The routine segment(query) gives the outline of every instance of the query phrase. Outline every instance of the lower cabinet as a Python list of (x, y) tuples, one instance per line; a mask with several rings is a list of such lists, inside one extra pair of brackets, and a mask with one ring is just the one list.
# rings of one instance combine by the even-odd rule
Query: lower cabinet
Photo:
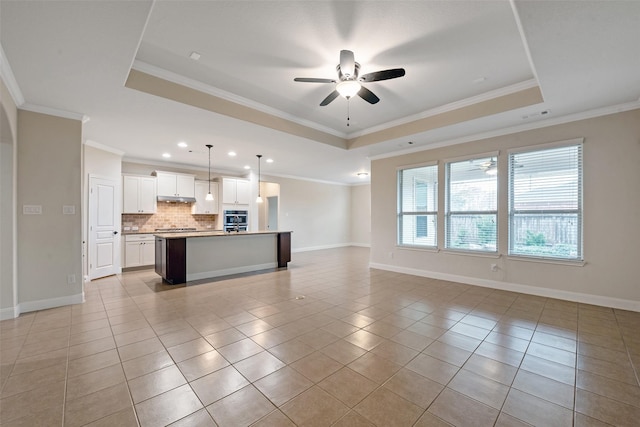
[(125, 235), (125, 241), (124, 268), (133, 267), (152, 265), (155, 263), (155, 237), (151, 234), (136, 234), (134, 235)]

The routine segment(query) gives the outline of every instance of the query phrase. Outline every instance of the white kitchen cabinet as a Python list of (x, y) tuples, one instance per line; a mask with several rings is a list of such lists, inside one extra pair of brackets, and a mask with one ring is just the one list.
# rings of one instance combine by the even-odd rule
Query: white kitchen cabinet
[(151, 176), (123, 175), (123, 202), (122, 213), (126, 213), (141, 214), (139, 213), (151, 214), (156, 212), (157, 197), (156, 188), (156, 178)]
[(124, 267), (134, 267), (151, 265), (155, 265), (155, 238), (153, 234), (136, 234), (134, 235), (125, 235), (125, 246)]
[(222, 183), (223, 184), (222, 197), (223, 204), (250, 205), (250, 184), (249, 180), (232, 178), (223, 178)]
[(181, 197), (194, 197), (195, 193), (195, 176), (186, 174), (173, 173), (156, 171), (155, 173), (157, 178), (157, 192), (158, 196)]
[[(195, 195), (196, 201), (192, 206), (192, 215), (207, 214), (218, 214), (218, 206), (219, 202), (218, 191), (218, 183), (216, 182), (201, 181), (195, 180)], [(209, 191), (209, 183), (211, 186), (211, 192), (215, 200), (209, 201), (205, 199)]]

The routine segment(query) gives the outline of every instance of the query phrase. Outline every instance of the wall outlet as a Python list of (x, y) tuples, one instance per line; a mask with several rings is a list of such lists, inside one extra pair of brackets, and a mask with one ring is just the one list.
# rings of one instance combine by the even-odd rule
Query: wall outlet
[(388, 253), (388, 257), (391, 259), (395, 258), (394, 257), (394, 252), (392, 251)]
[(71, 285), (76, 283), (76, 278), (75, 274), (69, 274), (68, 277), (68, 284)]

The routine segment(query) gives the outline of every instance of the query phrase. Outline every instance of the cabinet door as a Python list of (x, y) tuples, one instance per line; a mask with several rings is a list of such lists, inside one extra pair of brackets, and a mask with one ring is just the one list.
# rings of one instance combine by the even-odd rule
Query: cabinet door
[(172, 174), (157, 173), (157, 192), (158, 196), (168, 196), (172, 197), (177, 195), (177, 186), (176, 176)]
[(192, 214), (218, 214), (218, 198), (217, 183), (211, 183), (211, 192), (214, 198), (214, 201), (207, 201), (206, 197), (209, 191), (209, 183), (205, 181), (195, 181), (195, 193), (196, 203), (193, 204), (192, 209)]
[(141, 242), (141, 265), (150, 265), (155, 264), (155, 242), (156, 241), (152, 240)]
[(236, 193), (236, 202), (239, 204), (250, 204), (250, 185), (249, 181), (245, 180), (237, 180)]
[(223, 204), (235, 204), (237, 199), (236, 198), (236, 179), (228, 179), (224, 178), (222, 182), (223, 184), (222, 190), (222, 194)]
[(125, 258), (124, 267), (129, 267), (140, 266), (142, 261), (141, 260), (141, 242), (127, 242), (125, 248)]
[(194, 197), (194, 183), (195, 179), (194, 176), (182, 175), (176, 175), (176, 190), (178, 196), (185, 197)]
[(139, 189), (139, 198), (138, 205), (141, 212), (148, 213), (155, 213), (156, 211), (157, 198), (156, 191), (156, 179), (153, 177), (141, 177), (139, 181), (140, 184)]
[(139, 199), (139, 177), (131, 176), (123, 176), (123, 204), (122, 213), (139, 213), (138, 201)]
[(206, 201), (207, 204), (208, 202), (207, 209), (208, 209), (210, 214), (218, 214), (219, 212), (219, 190), (218, 183), (212, 181), (211, 186), (211, 192), (215, 200), (211, 201)]

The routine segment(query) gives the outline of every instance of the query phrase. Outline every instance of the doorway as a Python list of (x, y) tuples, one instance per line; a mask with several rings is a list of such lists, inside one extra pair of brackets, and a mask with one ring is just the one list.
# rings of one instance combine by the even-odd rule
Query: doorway
[(267, 198), (267, 230), (278, 230), (278, 196), (271, 196)]

